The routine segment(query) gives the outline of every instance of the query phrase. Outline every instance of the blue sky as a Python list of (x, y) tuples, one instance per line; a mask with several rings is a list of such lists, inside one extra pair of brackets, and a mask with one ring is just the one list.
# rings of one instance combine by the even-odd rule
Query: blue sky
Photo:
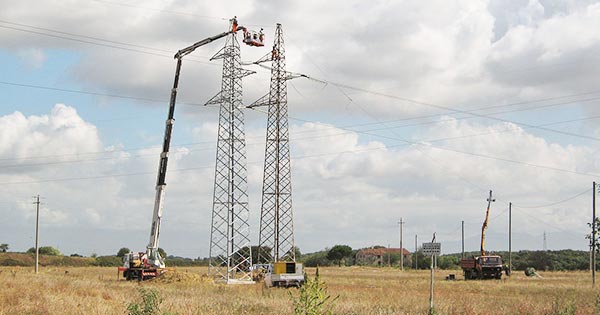
[[(0, 145), (1, 182), (0, 201), (0, 242), (9, 243), (14, 250), (25, 250), (32, 245), (32, 194), (44, 195), (42, 230), (46, 244), (59, 246), (64, 253), (111, 254), (123, 246), (144, 249), (148, 237), (157, 164), (175, 63), (170, 56), (182, 47), (225, 30), (228, 16), (238, 15), (241, 24), (264, 28), (270, 43), (275, 22), (283, 23), (288, 70), (306, 74), (317, 80), (297, 79), (288, 82), (296, 240), (302, 251), (315, 251), (341, 243), (357, 247), (398, 244), (398, 218), (406, 219), (405, 232), (411, 248), (415, 235), (440, 235), (445, 253), (460, 251), (460, 221), (466, 220), (467, 249), (476, 251), (488, 190), (493, 188), (498, 200), (493, 206), (489, 248), (501, 250), (507, 247), (507, 203), (515, 202), (513, 246), (517, 249), (540, 249), (545, 231), (550, 249), (585, 249), (590, 210), (591, 182), (600, 175), (598, 90), (600, 5), (593, 1), (468, 1), (419, 3), (374, 1), (367, 6), (358, 1), (264, 3), (252, 0), (240, 5), (179, 0), (166, 3), (160, 1), (117, 3), (103, 0), (86, 3), (22, 1), (10, 4), (0, 15)], [(184, 61), (176, 119), (161, 242), (167, 252), (188, 257), (205, 257), (208, 249), (218, 108), (200, 106), (220, 89), (220, 63), (207, 61), (224, 43), (217, 41), (198, 50)], [(257, 242), (266, 114), (247, 110), (246, 120), (252, 241)], [(248, 65), (258, 73), (244, 80), (244, 102), (248, 104), (268, 91), (269, 70)], [(269, 49), (242, 47), (242, 60), (256, 60)], [(106, 96), (115, 95), (156, 100), (152, 102)], [(57, 19), (57, 13), (69, 9), (70, 14)], [(99, 93), (93, 95), (65, 90)]]

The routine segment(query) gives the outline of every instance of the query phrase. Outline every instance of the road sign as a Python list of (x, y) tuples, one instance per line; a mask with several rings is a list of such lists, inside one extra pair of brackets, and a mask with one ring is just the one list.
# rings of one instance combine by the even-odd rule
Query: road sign
[(422, 245), (423, 255), (428, 256), (439, 256), (441, 253), (441, 243), (423, 243)]

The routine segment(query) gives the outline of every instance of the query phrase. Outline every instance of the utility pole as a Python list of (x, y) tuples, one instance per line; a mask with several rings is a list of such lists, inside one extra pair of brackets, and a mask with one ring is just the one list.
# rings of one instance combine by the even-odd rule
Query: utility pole
[(509, 249), (508, 258), (508, 275), (510, 276), (512, 273), (512, 258), (511, 260), (512, 252), (512, 202), (509, 202), (509, 229), (509, 240), (508, 245)]
[[(435, 255), (433, 254), (431, 255), (430, 274), (430, 302), (429, 315), (434, 315), (434, 259)], [(431, 242), (433, 244), (436, 240), (436, 233), (433, 233), (433, 238)]]
[(400, 227), (400, 253), (401, 255), (400, 260), (401, 270), (404, 271), (404, 267), (403, 242), (403, 224), (406, 223), (402, 220), (404, 219), (402, 217), (398, 223)]
[(419, 235), (415, 234), (415, 270), (419, 269), (418, 268), (418, 244), (418, 236)]
[(40, 202), (40, 198), (39, 193), (38, 195), (34, 197), (36, 201), (32, 203), (37, 205), (36, 206), (36, 222), (35, 243), (35, 271), (36, 275), (38, 273), (39, 257), (39, 214)]
[(464, 259), (465, 255), (464, 246), (464, 220), (461, 221), (462, 231), (462, 240), (461, 245), (462, 243), (461, 252), (461, 259)]
[(592, 210), (593, 214), (592, 219), (592, 254), (591, 252), (592, 258), (592, 285), (594, 288), (595, 284), (596, 262), (596, 232), (597, 234), (596, 227), (596, 223), (595, 225), (596, 219), (596, 183), (594, 180), (593, 185), (593, 191)]

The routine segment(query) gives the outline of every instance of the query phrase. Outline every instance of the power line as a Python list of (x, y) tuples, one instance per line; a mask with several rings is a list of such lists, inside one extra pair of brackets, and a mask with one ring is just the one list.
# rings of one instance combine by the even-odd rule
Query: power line
[(574, 237), (580, 238), (582, 239), (583, 238), (583, 234), (581, 235), (577, 235), (569, 231), (563, 229), (552, 224), (550, 224), (542, 220), (535, 216), (531, 215), (524, 211), (517, 209), (515, 209), (519, 212), (535, 220), (544, 224), (557, 230), (570, 235)]
[[(539, 168), (588, 176), (598, 176), (595, 174), (575, 171), (541, 165), (498, 157), (491, 156), (469, 152), (461, 151), (445, 147), (438, 147), (430, 145), (425, 145), (422, 140), (417, 142), (374, 134), (363, 131), (350, 130), (346, 129), (349, 132), (354, 133), (358, 133), (405, 142), (405, 144), (399, 145), (386, 145), (385, 149), (410, 145), (424, 145), (431, 148), (459, 153), (474, 156), (503, 161), (518, 164)], [(365, 151), (380, 150), (385, 148), (371, 148), (367, 149), (350, 150), (318, 154), (304, 157), (314, 157), (331, 155), (349, 153), (355, 153)], [(90, 160), (72, 160), (70, 161), (62, 161), (42, 163), (33, 164), (24, 166), (37, 166), (49, 164), (59, 164), (86, 161)], [(424, 140), (430, 143), (438, 141), (445, 141), (456, 138), (463, 138), (473, 136), (478, 136), (483, 134), (477, 134), (473, 135), (467, 135), (451, 138), (447, 138), (428, 140)], [(116, 152), (114, 151), (107, 151), (105, 152), (82, 153), (76, 154), (68, 154), (74, 156), (89, 154), (108, 154)], [(290, 117), (291, 119), (319, 124), (323, 123), (314, 122)], [(57, 157), (68, 156), (66, 155), (50, 155), (43, 158), (52, 157)], [(324, 136), (304, 137), (308, 139), (323, 137), (329, 137), (330, 135)], [(96, 160), (106, 160), (113, 159), (115, 158), (100, 158)], [(19, 160), (17, 159), (0, 159), (1, 160)], [(202, 143), (211, 143), (207, 141)], [(302, 138), (296, 139), (301, 141)], [(144, 148), (136, 148), (140, 150)], [(132, 151), (136, 149), (128, 149)], [(343, 130), (344, 128), (337, 127)], [(588, 117), (584, 119), (590, 119)]]
[(172, 51), (170, 50), (152, 47), (141, 45), (111, 40), (92, 36), (84, 35), (77, 34), (68, 32), (46, 28), (30, 25), (19, 23), (9, 21), (0, 19), (0, 23), (2, 23), (29, 28), (47, 32), (57, 33), (59, 34), (77, 37), (89, 39), (104, 42), (121, 45), (123, 46), (127, 46), (144, 49), (168, 53), (172, 53)]
[[(96, 92), (80, 90), (75, 90), (36, 85), (16, 83), (14, 82), (0, 81), (0, 84), (12, 86), (50, 90), (72, 93), (76, 93), (119, 98), (137, 100), (149, 102), (166, 103), (166, 100), (162, 100), (123, 95)], [(343, 135), (348, 133), (378, 131), (395, 128), (399, 128), (427, 124), (437, 123), (445, 121), (449, 121), (470, 118), (468, 117), (461, 117), (445, 120), (396, 126), (385, 127), (376, 129), (365, 130), (359, 131), (350, 129), (346, 132), (327, 136)], [(121, 151), (125, 151), (148, 148), (147, 146), (140, 148), (136, 148), (112, 151), (89, 152), (61, 155), (57, 155), (34, 157), (7, 159), (0, 159), (1, 160), (11, 160), (28, 159), (90, 154), (103, 154)], [(347, 125), (339, 127), (335, 126), (326, 126), (326, 129), (344, 129), (352, 127), (380, 124), (393, 121), (385, 121), (387, 122), (364, 123), (352, 125)], [(545, 126), (577, 121), (600, 118), (600, 116), (593, 116), (584, 118), (561, 121), (540, 125)], [(460, 136), (452, 138), (425, 140), (430, 142), (455, 139), (487, 134), (494, 132), (480, 134)], [(591, 94), (597, 92), (586, 92), (577, 94), (553, 97), (548, 99), (556, 99)], [(401, 119), (396, 121), (419, 119), (441, 115), (427, 115)], [(542, 107), (570, 104), (570, 102), (558, 103), (536, 107), (534, 109)], [(183, 102), (182, 105), (195, 106), (199, 106), (204, 105), (199, 103), (187, 103)], [(529, 110), (530, 108), (493, 113), (497, 114), (510, 112)], [(597, 98), (590, 98), (582, 100), (576, 100), (572, 102), (580, 102), (599, 99)], [(516, 103), (492, 106), (487, 108), (509, 106), (516, 104)], [(314, 131), (301, 131), (294, 134), (313, 132)], [(531, 103), (542, 101), (547, 99), (542, 100), (532, 100)], [(297, 119), (296, 120), (307, 122), (312, 122), (312, 121)], [(184, 145), (191, 145), (199, 143), (183, 144)], [(529, 103), (527, 102), (521, 102), (519, 104)], [(508, 129), (505, 131), (511, 131), (514, 129)], [(203, 142), (207, 144), (212, 142)]]
[(587, 189), (571, 197), (555, 202), (548, 204), (533, 206), (524, 206), (516, 205), (514, 202), (513, 205), (514, 207), (525, 209), (544, 208), (560, 204), (574, 199), (578, 197), (586, 194), (589, 193), (590, 189)]
[[(66, 40), (121, 50), (166, 58), (173, 59), (173, 55), (169, 55), (155, 52), (147, 51), (150, 50), (162, 52), (167, 52), (167, 50), (158, 48), (126, 43), (89, 36), (85, 35), (81, 35), (55, 30), (6, 21), (0, 20), (0, 23), (10, 24), (15, 26), (1, 25), (0, 28), (8, 29), (39, 35)], [(189, 59), (189, 61), (214, 66), (220, 66), (217, 64), (193, 58)], [(22, 26), (33, 29), (33, 30), (21, 28), (16, 26)]]
[(565, 135), (570, 136), (583, 138), (591, 140), (600, 141), (600, 138), (597, 138), (585, 135), (581, 135), (549, 128), (542, 127), (538, 127), (529, 124), (496, 117), (483, 114), (479, 114), (472, 111), (458, 109), (434, 104), (415, 100), (390, 94), (373, 91), (345, 84), (319, 79), (311, 78), (311, 79), (343, 88), (349, 89), (380, 96), (399, 100), (418, 105), (426, 106), (447, 111), (449, 112), (470, 115), (476, 117), (510, 123), (521, 126), (525, 126), (529, 128), (533, 128)]
[[(400, 100), (422, 105), (430, 106), (469, 115), (476, 117), (482, 117), (506, 122), (510, 122), (515, 124), (563, 134), (593, 140), (600, 141), (600, 139), (584, 135), (580, 135), (563, 131), (526, 124), (481, 114), (476, 114), (474, 110), (466, 111), (417, 101), (384, 93), (368, 90), (330, 81), (313, 78), (305, 75), (300, 75), (315, 81), (335, 85), (340, 91), (340, 92), (352, 102), (352, 100), (341, 88), (346, 88), (377, 95), (395, 98)], [(85, 38), (114, 44), (125, 45), (133, 47), (155, 50), (166, 52), (167, 50), (132, 44), (82, 35), (18, 23), (0, 20), (1, 23), (27, 27), (40, 30), (54, 32), (60, 34)], [(151, 53), (143, 50), (127, 48), (108, 44), (99, 43), (57, 35), (33, 31), (0, 25), (1, 27), (48, 36), (77, 41), (90, 44), (95, 44), (107, 47), (127, 50), (141, 53), (154, 55), (171, 58), (171, 56), (161, 54)], [(130, 96), (110, 95), (103, 95), (105, 96), (132, 99), (146, 101), (155, 102), (158, 100)], [(91, 94), (96, 96), (103, 93), (88, 92), (63, 89), (54, 89), (65, 92)], [(528, 102), (520, 102), (511, 104), (493, 106), (486, 109), (502, 106), (510, 106), (522, 104), (526, 104)], [(36, 86), (23, 84), (12, 84), (23, 86), (41, 88), (40, 86)], [(556, 98), (547, 98), (539, 101), (558, 99)], [(201, 62), (216, 66), (216, 64), (206, 62)], [(5, 85), (9, 82), (1, 82)], [(54, 88), (45, 88), (49, 90)], [(202, 104), (193, 104), (197, 106)]]
[[(542, 127), (538, 127), (528, 124), (482, 114), (478, 114), (471, 111), (464, 110), (423, 102), (389, 94), (369, 90), (349, 85), (326, 80), (317, 79), (304, 75), (302, 76), (318, 82), (321, 82), (333, 85), (339, 88), (345, 88), (371, 94), (395, 99), (419, 105), (433, 107), (451, 112), (465, 114), (477, 117), (512, 123), (518, 125), (566, 135), (600, 141), (600, 139), (584, 135), (580, 135), (568, 132)], [(47, 36), (97, 45), (152, 55), (171, 58), (171, 56), (153, 53), (146, 51), (107, 44), (95, 42), (57, 35), (22, 29), (14, 27), (0, 25), (0, 27), (37, 34)], [(64, 34), (75, 34), (30, 26), (6, 21), (0, 21), (4, 23), (9, 23), (15, 25), (22, 25), (33, 28), (41, 29)], [(76, 35), (84, 38), (100, 40), (94, 37), (82, 35)], [(103, 41), (128, 45), (128, 44), (102, 39)], [(352, 100), (343, 90), (339, 91), (348, 99)], [(215, 66), (219, 66), (208, 62), (196, 61)], [(130, 45), (134, 47), (144, 47), (137, 45)]]
[[(434, 104), (393, 95), (369, 90), (362, 88), (356, 87), (346, 84), (338, 83), (327, 80), (314, 78), (303, 74), (302, 76), (311, 80), (333, 85), (340, 88), (345, 88), (357, 91), (394, 99), (397, 99), (402, 101), (419, 105), (431, 107), (444, 110), (451, 112), (471, 115), (477, 117), (485, 118), (505, 122), (512, 123), (521, 126), (526, 126), (530, 128), (537, 128), (532, 125), (486, 115), (473, 113), (473, 112)], [(580, 137), (592, 140), (600, 141), (600, 139), (584, 135), (580, 135), (553, 129), (542, 127), (538, 127), (538, 129), (570, 136)], [(317, 64), (305, 52), (301, 50), (308, 58), (307, 59), (316, 67), (318, 71), (325, 75), (325, 74)], [(352, 99), (344, 92), (340, 90), (341, 93), (352, 102)]]
[[(551, 170), (568, 173), (593, 177), (597, 177), (600, 176), (599, 174), (587, 173), (583, 172), (564, 169), (548, 166), (541, 165), (525, 162), (510, 159), (506, 158), (496, 157), (477, 153), (462, 151), (446, 147), (437, 146), (424, 144), (425, 143), (402, 139), (365, 132), (357, 131), (353, 132), (394, 140), (401, 141), (406, 143), (406, 145), (414, 145), (425, 146), (430, 147), (434, 149), (448, 151), (466, 155), (507, 162), (510, 163)], [(290, 116), (289, 118), (295, 120), (306, 121), (304, 120), (295, 118)], [(321, 124), (317, 122), (313, 122), (311, 123)], [(393, 146), (385, 146), (388, 148)], [(338, 129), (344, 129), (343, 127)]]
[(111, 5), (131, 8), (140, 9), (165, 13), (176, 15), (189, 16), (197, 18), (228, 21), (228, 18), (211, 16), (204, 15), (200, 15), (192, 13), (180, 11), (176, 11), (163, 9), (140, 6), (124, 3), (107, 1), (101, 0), (90, 0), (92, 1)]

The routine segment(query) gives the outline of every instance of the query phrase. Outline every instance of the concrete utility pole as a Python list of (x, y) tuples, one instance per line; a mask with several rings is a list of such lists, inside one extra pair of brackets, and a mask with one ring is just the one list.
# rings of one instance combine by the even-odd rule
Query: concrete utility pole
[(464, 243), (464, 220), (461, 221), (462, 231), (462, 240), (461, 245), (462, 243), (461, 252), (461, 258), (463, 259), (465, 258)]
[(595, 284), (596, 262), (596, 224), (595, 225), (596, 217), (596, 183), (594, 180), (593, 185), (593, 190), (592, 211), (592, 215), (593, 213), (592, 220), (592, 254), (591, 252), (592, 258), (592, 285), (594, 288)]
[[(431, 256), (430, 275), (430, 302), (429, 315), (434, 315), (434, 256), (436, 256), (432, 254)], [(431, 242), (432, 243), (434, 243), (436, 239), (436, 233), (433, 233), (433, 238)]]
[(418, 240), (418, 236), (419, 235), (415, 234), (415, 265), (415, 270), (419, 269), (418, 268)]
[(512, 252), (512, 202), (509, 202), (509, 212), (508, 210), (509, 216), (509, 236), (508, 245), (509, 249), (508, 258), (508, 275), (510, 276), (512, 273), (512, 258), (511, 260)]
[(403, 224), (406, 223), (402, 220), (404, 219), (402, 217), (398, 223), (400, 227), (400, 253), (401, 255), (400, 260), (401, 270), (404, 271), (404, 267), (403, 242)]
[(38, 194), (37, 196), (33, 198), (36, 198), (36, 201), (32, 203), (37, 205), (36, 206), (36, 222), (35, 241), (35, 271), (36, 275), (38, 273), (39, 257), (39, 215), (40, 197)]

